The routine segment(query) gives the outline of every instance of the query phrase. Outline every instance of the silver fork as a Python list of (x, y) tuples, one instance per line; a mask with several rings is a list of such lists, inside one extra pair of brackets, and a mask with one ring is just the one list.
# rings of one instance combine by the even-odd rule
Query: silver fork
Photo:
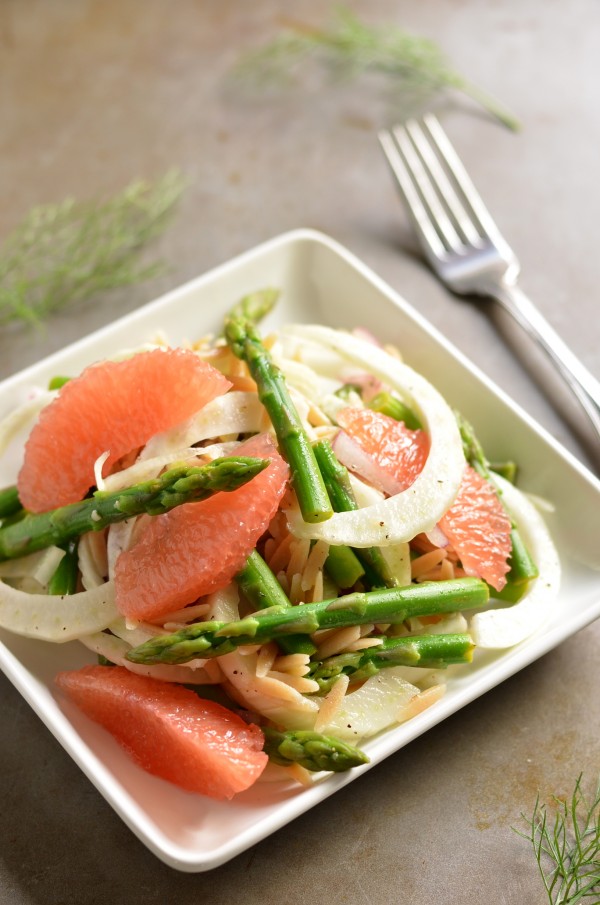
[(412, 220), (427, 260), (438, 277), (454, 292), (461, 295), (476, 295), (494, 298), (542, 349), (557, 368), (587, 414), (600, 441), (600, 383), (581, 363), (517, 285), (520, 266), (516, 256), (499, 232), (438, 120), (429, 114), (418, 121), (413, 119), (400, 126), (379, 133), (380, 141)]

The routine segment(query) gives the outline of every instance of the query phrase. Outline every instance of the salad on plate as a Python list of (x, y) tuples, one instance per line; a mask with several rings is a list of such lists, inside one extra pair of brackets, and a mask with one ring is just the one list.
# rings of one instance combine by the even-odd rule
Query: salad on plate
[(59, 376), (0, 423), (0, 450), (6, 449), (22, 425), (31, 425), (17, 484), (0, 491), (0, 628), (47, 643), (81, 642), (97, 662), (56, 675), (57, 691), (110, 731), (144, 769), (193, 792), (225, 800), (259, 781), (283, 777), (308, 785), (327, 772), (348, 770), (367, 762), (361, 742), (436, 705), (456, 671), (467, 671), (480, 650), (508, 649), (534, 634), (551, 615), (560, 580), (559, 558), (538, 507), (515, 484), (513, 463), (489, 463), (471, 427), (430, 382), (402, 361), (401, 353), (360, 328), (350, 332), (314, 325), (290, 325), (267, 333), (258, 324), (277, 294), (267, 289), (245, 297), (226, 320), (222, 333), (173, 349), (164, 338), (91, 365), (78, 375)]

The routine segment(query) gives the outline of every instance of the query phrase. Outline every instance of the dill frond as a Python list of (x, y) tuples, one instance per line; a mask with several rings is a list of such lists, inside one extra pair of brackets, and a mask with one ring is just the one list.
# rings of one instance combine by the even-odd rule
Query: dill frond
[(141, 250), (165, 230), (183, 190), (183, 178), (176, 170), (153, 182), (138, 180), (107, 200), (82, 202), (70, 199), (33, 208), (8, 237), (0, 249), (0, 325), (15, 321), (37, 324), (52, 313), (74, 305), (108, 290), (138, 283), (159, 273), (164, 268), (160, 262), (145, 264), (138, 261)]
[(315, 60), (339, 78), (354, 78), (366, 75), (377, 75), (384, 79), (392, 108), (403, 117), (428, 103), (441, 92), (454, 90), (468, 96), (504, 125), (513, 130), (519, 129), (517, 120), (493, 98), (470, 82), (454, 69), (441, 49), (434, 41), (408, 32), (396, 26), (369, 26), (345, 8), (340, 8), (336, 20), (330, 28), (320, 30), (294, 24), (268, 44), (246, 55), (236, 67), (235, 75), (249, 84), (265, 87), (276, 85), (287, 87), (295, 82), (303, 64)]
[(588, 902), (598, 904), (600, 900), (600, 779), (591, 800), (582, 790), (582, 774), (576, 781), (573, 793), (568, 801), (552, 796), (552, 814), (538, 796), (531, 816), (521, 815), (527, 827), (526, 831), (513, 828), (518, 835), (530, 842), (550, 905), (575, 905)]

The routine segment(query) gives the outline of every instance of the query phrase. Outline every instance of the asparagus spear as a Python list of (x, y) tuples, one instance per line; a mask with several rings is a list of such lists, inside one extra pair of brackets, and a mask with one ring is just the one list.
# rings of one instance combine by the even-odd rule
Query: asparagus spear
[[(249, 556), (244, 567), (236, 576), (236, 581), (247, 599), (257, 610), (275, 606), (282, 608), (293, 607), (271, 569), (255, 549)], [(316, 647), (307, 635), (292, 635), (280, 639), (280, 646), (288, 653), (303, 653), (311, 655), (315, 652)]]
[(14, 515), (19, 512), (22, 508), (18, 493), (17, 487), (13, 485), (0, 490), (0, 520)]
[(61, 595), (74, 594), (77, 588), (78, 572), (78, 561), (77, 540), (73, 539), (64, 544), (65, 553), (49, 583), (48, 590), (48, 595)]
[(344, 546), (330, 546), (325, 565), (325, 570), (340, 589), (351, 589), (365, 574), (365, 570), (358, 557), (351, 547)]
[(272, 606), (291, 607), (292, 605), (275, 576), (265, 561), (255, 549), (248, 558), (244, 567), (236, 576), (237, 583), (250, 603), (257, 609), (264, 609)]
[[(274, 763), (285, 766), (297, 763), (310, 771), (342, 771), (369, 762), (365, 754), (336, 737), (325, 736), (313, 731), (285, 730), (281, 731), (272, 727), (261, 727), (265, 738), (263, 749)], [(186, 687), (195, 692), (200, 698), (215, 701), (230, 710), (236, 707), (220, 685), (187, 685)]]
[(515, 462), (511, 460), (506, 460), (501, 462), (490, 462), (489, 465), (491, 471), (499, 475), (512, 484), (516, 484), (517, 472), (517, 466)]
[(437, 614), (481, 607), (489, 600), (489, 591), (485, 582), (475, 578), (462, 578), (439, 582), (426, 582), (401, 588), (386, 588), (364, 593), (354, 593), (331, 600), (291, 607), (271, 607), (261, 612), (234, 622), (206, 622), (193, 624), (173, 634), (158, 636), (129, 651), (126, 657), (133, 662), (146, 664), (161, 663), (184, 663), (196, 657), (209, 658), (228, 653), (241, 646), (260, 644), (292, 634), (311, 634), (320, 629), (338, 628), (369, 623), (400, 623), (412, 616)]
[(511, 534), (511, 553), (509, 558), (509, 562), (511, 567), (506, 580), (515, 584), (527, 583), (531, 579), (539, 576), (539, 571), (530, 554), (517, 528), (513, 527)]
[(324, 521), (331, 517), (332, 511), (328, 496), (307, 435), (287, 389), (283, 374), (274, 364), (257, 331), (251, 323), (240, 318), (232, 318), (225, 323), (225, 334), (227, 341), (235, 355), (246, 362), (257, 385), (260, 399), (268, 412), (284, 456), (290, 467), (292, 484), (296, 493), (304, 520), (311, 523)]
[(406, 427), (412, 430), (420, 429), (422, 426), (419, 420), (413, 411), (399, 399), (386, 391), (378, 392), (368, 403), (368, 408), (374, 411), (379, 412), (392, 418), (397, 421), (402, 421)]
[(264, 750), (273, 762), (286, 766), (296, 762), (309, 771), (325, 771), (342, 772), (369, 762), (369, 758), (360, 750), (335, 737), (327, 736), (311, 731), (288, 731), (282, 732), (266, 726), (263, 730), (265, 738)]
[[(322, 440), (313, 444), (313, 450), (327, 490), (333, 508), (335, 512), (349, 511), (358, 509), (350, 483), (347, 470), (338, 460), (329, 441)], [(374, 587), (392, 587), (397, 586), (397, 582), (391, 573), (379, 548), (374, 547), (353, 550), (354, 554), (363, 567), (370, 585)]]
[(274, 307), (279, 297), (280, 293), (279, 289), (267, 288), (266, 289), (258, 290), (243, 297), (229, 312), (228, 318), (241, 318), (256, 324), (260, 322)]
[(384, 668), (401, 665), (405, 666), (443, 669), (452, 664), (465, 664), (472, 661), (474, 645), (471, 636), (465, 633), (454, 634), (432, 634), (416, 636), (383, 637), (379, 646), (353, 652), (343, 653), (312, 663), (310, 677), (319, 683), (322, 689), (326, 691), (339, 675), (344, 674), (351, 676), (352, 680), (364, 680)]
[(250, 480), (268, 465), (268, 460), (240, 457), (219, 458), (206, 465), (194, 467), (179, 466), (171, 469), (159, 477), (116, 492), (97, 491), (88, 499), (40, 514), (28, 514), (18, 522), (0, 528), (0, 560), (19, 557), (54, 544), (60, 546), (70, 539), (93, 530), (100, 530), (110, 524), (144, 513), (155, 515), (163, 513), (179, 505), (204, 499), (214, 493), (234, 490)]
[(519, 601), (526, 591), (531, 580), (538, 577), (539, 571), (528, 550), (517, 528), (513, 525), (511, 532), (511, 551), (509, 559), (510, 569), (506, 576), (506, 583), (502, 591), (490, 590), (494, 597), (514, 604)]
[(512, 483), (515, 483), (517, 467), (513, 461), (490, 463), (487, 458), (472, 426), (459, 412), (455, 411), (455, 415), (459, 428), (466, 460), (484, 477), (489, 480), (491, 476), (489, 472), (494, 472), (504, 477)]
[(48, 390), (57, 390), (62, 388), (65, 384), (69, 382), (72, 378), (68, 376), (56, 375), (50, 379), (48, 383)]
[[(493, 591), (494, 597), (513, 603), (517, 602), (523, 595), (527, 589), (530, 580), (537, 577), (539, 572), (529, 552), (517, 526), (511, 521), (511, 539), (510, 570), (506, 577), (507, 583), (501, 592)], [(477, 437), (471, 425), (457, 411), (455, 413), (462, 440), (465, 457), (471, 466), (487, 480), (492, 481), (491, 466)], [(511, 468), (511, 463), (504, 463), (504, 469), (508, 471), (513, 481), (516, 469)], [(499, 498), (502, 503), (502, 494), (498, 493)]]
[(454, 412), (462, 442), (465, 459), (479, 474), (487, 480), (491, 478), (488, 460), (471, 424), (456, 410)]

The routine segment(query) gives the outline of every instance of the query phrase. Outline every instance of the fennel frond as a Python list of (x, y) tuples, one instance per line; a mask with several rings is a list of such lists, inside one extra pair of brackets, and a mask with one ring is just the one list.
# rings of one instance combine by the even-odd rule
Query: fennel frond
[(0, 247), (0, 325), (13, 321), (39, 323), (50, 314), (108, 290), (137, 283), (158, 273), (163, 268), (160, 263), (145, 264), (138, 261), (139, 254), (149, 241), (164, 231), (183, 189), (183, 179), (178, 171), (172, 171), (154, 182), (138, 180), (107, 200), (81, 202), (70, 198), (58, 203), (38, 206), (31, 210)]
[(236, 68), (235, 75), (247, 84), (260, 86), (289, 86), (297, 76), (302, 64), (311, 59), (322, 64), (336, 76), (350, 78), (366, 75), (375, 75), (383, 78), (394, 115), (404, 117), (423, 107), (442, 91), (455, 90), (471, 98), (504, 125), (513, 130), (518, 129), (518, 121), (499, 102), (470, 82), (453, 68), (443, 51), (433, 40), (413, 34), (395, 25), (369, 26), (347, 9), (341, 8), (332, 26), (321, 30), (294, 23), (265, 46), (245, 55)]
[(582, 774), (577, 780), (569, 800), (553, 796), (551, 810), (537, 797), (531, 817), (521, 814), (527, 826), (526, 832), (513, 827), (516, 833), (531, 843), (540, 874), (551, 905), (576, 905), (588, 902), (597, 904), (600, 900), (600, 779), (592, 798), (586, 796), (582, 790)]

